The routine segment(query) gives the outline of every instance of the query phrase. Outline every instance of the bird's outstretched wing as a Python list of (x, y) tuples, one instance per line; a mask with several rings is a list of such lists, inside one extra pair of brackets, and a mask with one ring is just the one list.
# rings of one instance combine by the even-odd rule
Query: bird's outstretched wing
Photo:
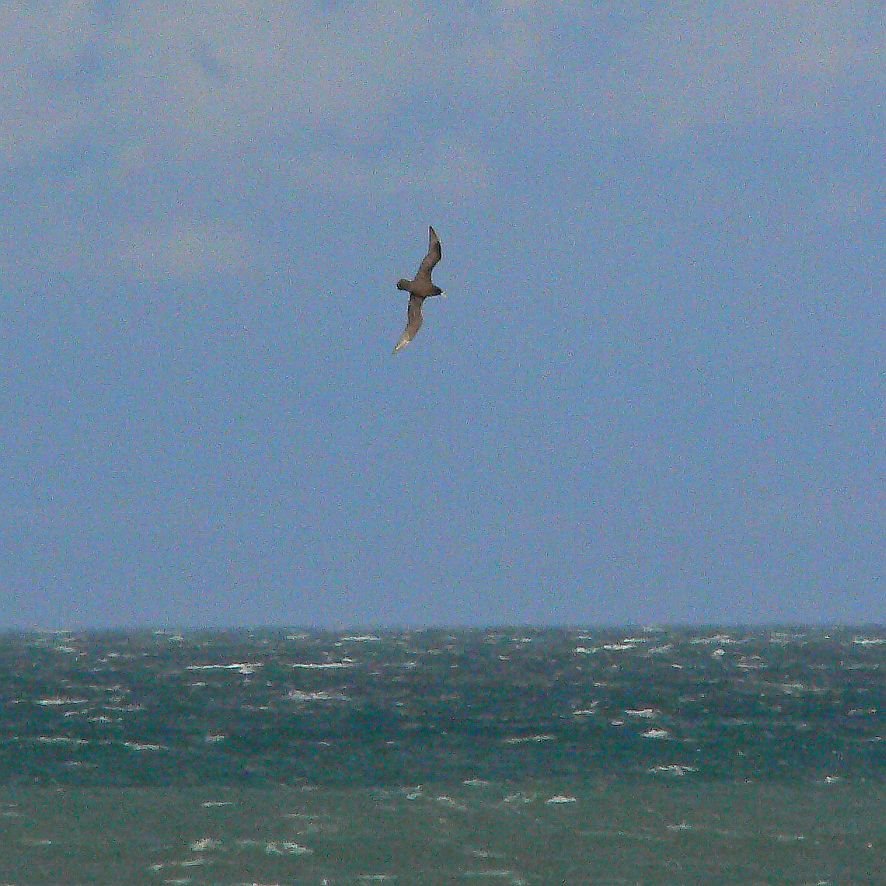
[(431, 280), (431, 271), (441, 259), (442, 255), (442, 250), (441, 243), (433, 227), (429, 226), (429, 247), (428, 252), (420, 264), (416, 277), (416, 281), (423, 279), (429, 281)]
[(406, 327), (393, 352), (395, 354), (401, 349), (411, 342), (422, 325), (422, 304), (425, 299), (419, 296), (411, 295), (409, 300), (408, 309), (408, 314)]

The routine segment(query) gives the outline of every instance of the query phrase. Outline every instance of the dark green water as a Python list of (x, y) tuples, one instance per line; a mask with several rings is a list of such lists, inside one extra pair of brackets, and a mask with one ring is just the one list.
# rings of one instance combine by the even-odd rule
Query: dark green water
[(0, 637), (0, 882), (5, 883), (588, 883), (876, 883), (884, 861), (883, 668), (886, 639), (878, 628), (850, 630), (420, 631), (364, 636), (266, 631), (219, 634), (37, 634)]

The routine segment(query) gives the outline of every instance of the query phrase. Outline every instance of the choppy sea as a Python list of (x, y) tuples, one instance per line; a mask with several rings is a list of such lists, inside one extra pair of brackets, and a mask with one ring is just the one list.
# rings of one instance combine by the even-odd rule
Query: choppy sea
[(226, 632), (33, 633), (0, 635), (0, 884), (508, 884), (885, 883), (884, 714), (886, 634), (882, 628), (646, 630), (424, 630), (359, 634), (269, 630)]

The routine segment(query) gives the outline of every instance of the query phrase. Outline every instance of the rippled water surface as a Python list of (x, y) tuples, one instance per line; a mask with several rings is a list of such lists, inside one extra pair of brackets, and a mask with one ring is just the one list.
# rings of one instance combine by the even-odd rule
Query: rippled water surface
[(19, 634), (0, 637), (0, 882), (286, 883), (415, 882), (697, 882), (711, 876), (722, 881), (874, 882), (883, 847), (883, 670), (886, 642), (882, 629), (582, 631), (574, 630), (417, 631), (362, 635), (273, 631), (223, 633)]

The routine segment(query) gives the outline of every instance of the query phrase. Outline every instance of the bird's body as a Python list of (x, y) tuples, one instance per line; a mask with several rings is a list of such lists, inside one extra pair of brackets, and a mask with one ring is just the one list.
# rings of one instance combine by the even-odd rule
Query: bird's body
[(422, 324), (422, 305), (425, 298), (440, 295), (444, 292), (432, 282), (431, 275), (433, 268), (440, 260), (442, 256), (442, 250), (440, 241), (433, 227), (429, 227), (429, 247), (427, 255), (423, 259), (413, 280), (402, 279), (398, 281), (396, 285), (399, 290), (406, 291), (410, 293), (406, 328), (394, 349), (395, 354), (412, 341)]

